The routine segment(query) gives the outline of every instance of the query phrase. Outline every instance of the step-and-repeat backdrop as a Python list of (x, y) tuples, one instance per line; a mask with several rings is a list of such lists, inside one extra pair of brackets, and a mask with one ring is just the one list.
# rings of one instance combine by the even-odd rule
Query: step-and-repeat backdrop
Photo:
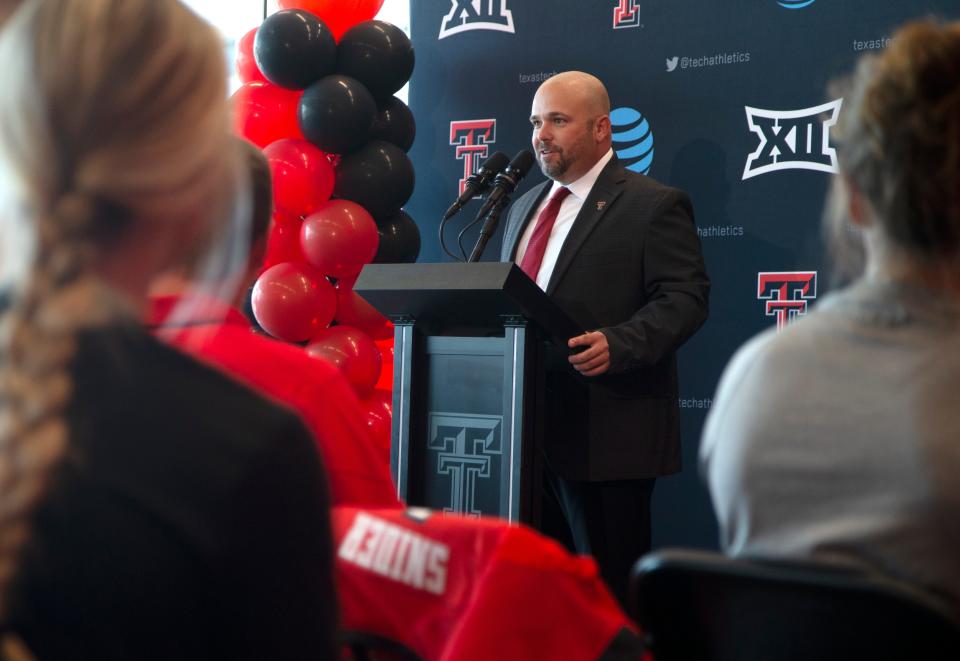
[[(837, 164), (830, 131), (845, 106), (828, 92), (828, 82), (849, 72), (858, 56), (885, 48), (896, 25), (925, 15), (954, 20), (960, 16), (959, 0), (412, 0), (411, 23), (417, 63), (410, 90), (410, 102), (419, 131), (411, 153), (418, 184), (407, 209), (419, 224), (423, 245), (419, 261), (445, 261), (435, 234), (440, 216), (458, 194), (460, 185), (490, 153), (500, 150), (511, 156), (530, 145), (529, 107), (536, 88), (544, 79), (564, 70), (583, 70), (602, 78), (610, 92), (615, 151), (629, 168), (686, 191), (691, 195), (712, 289), (709, 321), (679, 353), (684, 451), (683, 473), (660, 480), (655, 491), (654, 544), (716, 547), (716, 525), (697, 467), (698, 438), (722, 369), (736, 348), (755, 333), (806, 314), (830, 285), (819, 226), (825, 194)], [(451, 238), (475, 214), (479, 204), (473, 201), (450, 226)], [(543, 179), (536, 166), (518, 190), (517, 195)], [(501, 232), (487, 246), (485, 259), (497, 259)], [(464, 235), (467, 253), (476, 239), (475, 230)]]

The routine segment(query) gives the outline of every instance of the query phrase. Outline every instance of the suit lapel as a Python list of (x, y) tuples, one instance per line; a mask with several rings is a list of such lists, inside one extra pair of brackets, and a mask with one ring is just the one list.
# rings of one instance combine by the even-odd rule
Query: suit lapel
[(552, 182), (548, 180), (539, 185), (539, 189), (535, 188), (518, 200), (517, 205), (510, 217), (510, 222), (506, 229), (503, 241), (505, 259), (502, 261), (513, 261), (518, 247), (519, 240), (526, 225), (532, 210), (535, 209), (549, 189)]
[(625, 172), (615, 155), (601, 172), (576, 218), (562, 246), (546, 290), (547, 295), (552, 295), (579, 250), (622, 191), (622, 185), (626, 178)]

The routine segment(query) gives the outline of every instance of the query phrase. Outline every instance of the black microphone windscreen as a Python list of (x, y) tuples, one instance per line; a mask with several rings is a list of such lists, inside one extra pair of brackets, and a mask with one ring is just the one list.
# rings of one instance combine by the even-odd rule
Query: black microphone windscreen
[(517, 171), (521, 179), (530, 170), (535, 160), (533, 154), (527, 150), (523, 150), (516, 155), (510, 164), (510, 168)]
[(534, 158), (531, 152), (526, 149), (517, 154), (505, 170), (496, 176), (493, 189), (481, 207), (477, 218), (484, 218), (497, 204), (502, 204), (501, 200), (505, 200), (516, 188), (521, 179), (525, 176), (532, 166)]
[(486, 161), (481, 164), (480, 168), (487, 170), (495, 174), (503, 170), (509, 163), (509, 158), (504, 152), (496, 151)]

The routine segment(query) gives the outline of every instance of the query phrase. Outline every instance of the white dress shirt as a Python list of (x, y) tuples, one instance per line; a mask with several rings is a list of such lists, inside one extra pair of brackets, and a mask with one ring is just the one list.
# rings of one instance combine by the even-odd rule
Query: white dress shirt
[[(613, 156), (613, 152), (611, 148), (589, 171), (580, 178), (566, 186), (571, 192), (562, 202), (558, 214), (547, 243), (542, 263), (536, 279), (537, 285), (545, 291), (552, 275), (560, 251), (575, 220), (601, 172)], [(522, 233), (515, 258), (516, 263), (520, 263), (529, 243), (540, 215), (554, 193), (564, 185), (554, 181), (547, 195), (545, 195)]]

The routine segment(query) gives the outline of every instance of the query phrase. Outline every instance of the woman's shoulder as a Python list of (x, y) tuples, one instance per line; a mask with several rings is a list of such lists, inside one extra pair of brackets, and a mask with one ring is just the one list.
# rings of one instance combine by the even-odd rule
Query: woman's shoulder
[(118, 326), (83, 333), (79, 340), (73, 368), (74, 396), (70, 417), (78, 448), (93, 455), (126, 457), (133, 454), (154, 458), (160, 466), (190, 462), (195, 472), (207, 467), (225, 479), (235, 473), (237, 478), (266, 453), (320, 461), (312, 439), (296, 414), (268, 400), (236, 380), (159, 341), (137, 326)]

